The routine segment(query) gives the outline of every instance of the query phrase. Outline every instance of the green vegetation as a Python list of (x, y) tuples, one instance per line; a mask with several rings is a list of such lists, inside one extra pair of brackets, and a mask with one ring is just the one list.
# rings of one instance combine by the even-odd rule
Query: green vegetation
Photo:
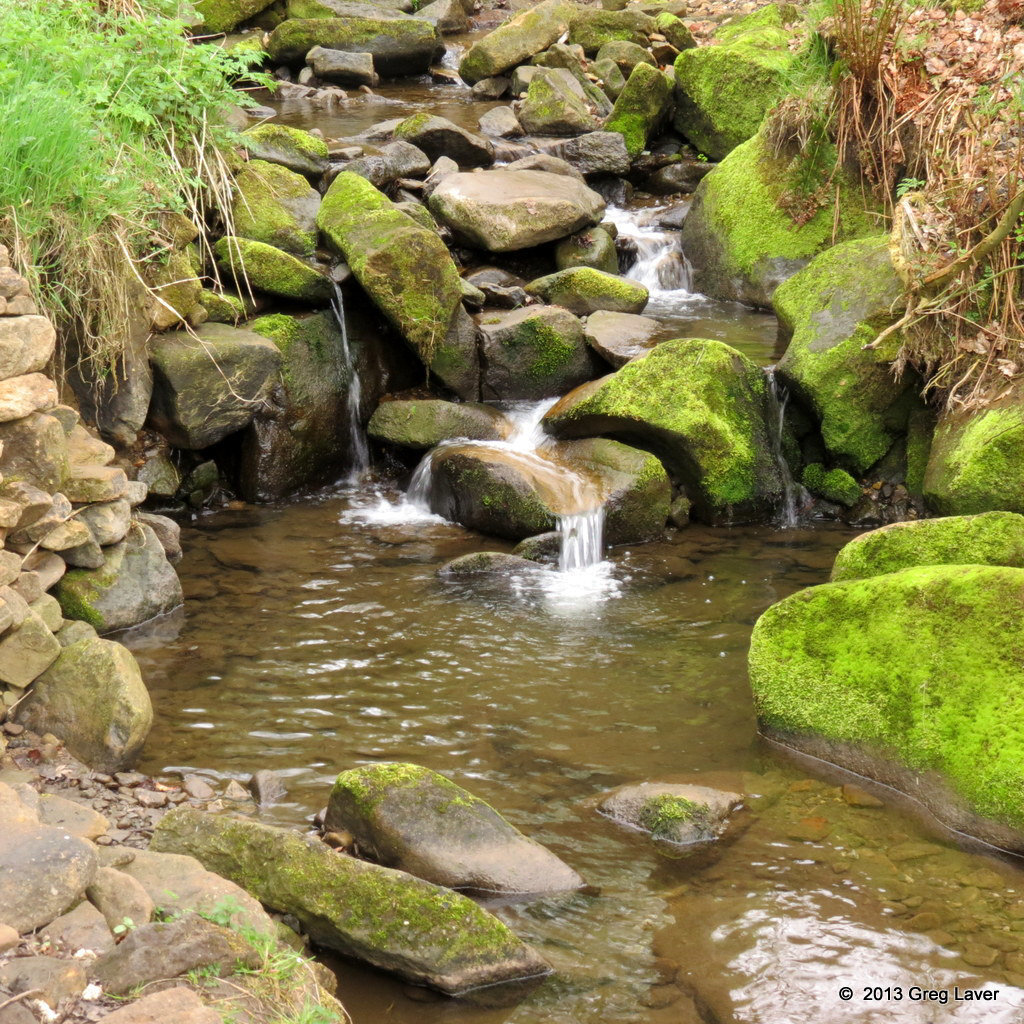
[(651, 833), (654, 838), (672, 840), (678, 833), (679, 826), (691, 824), (703, 832), (710, 832), (710, 807), (706, 804), (698, 804), (685, 798), (668, 794), (662, 794), (646, 800), (639, 812), (639, 825)]
[(828, 470), (819, 463), (811, 463), (804, 468), (802, 482), (812, 493), (827, 500), (849, 507), (854, 506), (861, 496), (861, 489), (856, 480), (847, 472), (839, 468)]
[(227, 169), (218, 149), (235, 138), (218, 122), (227, 105), (248, 102), (230, 86), (242, 73), (251, 78), (258, 55), (230, 54), (215, 46), (192, 46), (185, 38), (177, 0), (104, 3), (99, 0), (67, 0), (56, 5), (25, 0), (0, 0), (0, 239), (9, 244), (47, 312), (80, 338), (86, 351), (103, 366), (115, 360), (127, 338), (142, 279), (148, 276), (148, 265), (171, 247), (157, 216), (162, 211), (186, 211), (199, 220), (208, 207), (224, 208), (228, 192)]

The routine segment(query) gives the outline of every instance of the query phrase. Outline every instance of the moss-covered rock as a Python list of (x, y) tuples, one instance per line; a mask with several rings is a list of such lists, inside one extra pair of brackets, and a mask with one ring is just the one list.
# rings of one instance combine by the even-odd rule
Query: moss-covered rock
[(598, 806), (601, 813), (625, 825), (651, 834), (652, 838), (678, 844), (702, 843), (714, 840), (724, 829), (730, 812), (742, 802), (741, 794), (698, 785), (644, 782), (640, 784), (623, 786), (604, 797)]
[(854, 506), (860, 498), (862, 493), (860, 485), (850, 474), (840, 468), (827, 469), (820, 463), (812, 463), (804, 467), (801, 479), (803, 484), (811, 493), (828, 501), (848, 507)]
[(904, 295), (903, 286), (892, 266), (885, 236), (847, 242), (827, 250), (776, 289), (773, 302), (782, 329), (793, 336), (777, 368), (778, 377), (820, 421), (822, 438), (830, 454), (860, 474), (886, 453), (895, 439), (905, 431), (909, 406), (904, 397), (914, 384), (910, 373), (898, 381), (890, 368), (901, 343), (900, 335), (891, 335), (878, 349), (863, 349), (894, 318), (893, 311)]
[(636, 282), (588, 267), (573, 267), (532, 281), (526, 287), (527, 294), (538, 296), (546, 301), (563, 307), (581, 316), (600, 310), (638, 314), (645, 308), (649, 297), (647, 288)]
[(668, 78), (660, 70), (645, 63), (639, 63), (633, 70), (624, 88), (616, 100), (612, 113), (605, 125), (605, 130), (618, 132), (624, 136), (627, 149), (632, 157), (638, 156), (646, 147), (649, 139), (669, 112), (672, 95), (672, 86)]
[(832, 581), (868, 578), (917, 566), (938, 565), (988, 565), (1024, 568), (1024, 516), (1007, 512), (990, 512), (971, 516), (958, 516), (893, 523), (860, 535), (842, 548), (836, 556), (831, 576)]
[(731, 23), (716, 34), (717, 45), (683, 49), (675, 63), (677, 102), (674, 124), (677, 130), (710, 159), (721, 160), (737, 146), (754, 136), (768, 111), (783, 95), (787, 75), (797, 58), (789, 51), (790, 32), (785, 29), (779, 9), (772, 4), (767, 10)]
[[(1024, 568), (943, 565), (910, 568), (874, 577), (808, 588), (771, 607), (756, 623), (751, 641), (750, 677), (761, 727), (792, 745), (913, 793), (950, 826), (1004, 845), (1024, 846), (1019, 834), (1024, 827), (1024, 689), (1019, 644), (1012, 642), (1024, 629)], [(1015, 842), (1005, 825), (1019, 832)]]
[(691, 32), (680, 18), (668, 11), (663, 11), (655, 16), (655, 28), (658, 34), (664, 35), (670, 44), (680, 51), (696, 47), (696, 43)]
[(1017, 391), (982, 409), (969, 411), (945, 412), (940, 416), (932, 441), (923, 483), (925, 502), (930, 509), (942, 515), (959, 515), (1001, 510), (1024, 513), (1024, 393)]
[(555, 249), (555, 263), (559, 270), (568, 269), (572, 267), (589, 267), (610, 274), (617, 274), (619, 269), (618, 257), (614, 242), (610, 234), (600, 226), (593, 229), (575, 234), (559, 242)]
[(152, 725), (153, 712), (150, 698), (133, 655), (120, 644), (96, 638), (82, 640), (64, 647), (54, 664), (36, 680), (26, 699), (18, 708), (18, 721), (40, 734), (53, 733), (63, 741), (70, 752), (97, 771), (107, 772), (120, 771), (130, 766), (138, 756)]
[(573, 136), (596, 130), (599, 124), (588, 106), (582, 91), (571, 74), (563, 68), (542, 69), (532, 77), (525, 97), (518, 111), (518, 120), (527, 134), (546, 136)]
[(301, 256), (312, 256), (316, 241), (316, 217), (321, 198), (303, 176), (280, 165), (261, 160), (251, 160), (236, 177), (237, 195), (232, 208), (235, 234)]
[(242, 290), (250, 289), (284, 298), (313, 304), (326, 305), (332, 295), (332, 282), (320, 272), (289, 253), (271, 245), (236, 236), (228, 236), (216, 241), (214, 250), (219, 268)]
[(266, 123), (248, 129), (241, 138), (254, 159), (282, 165), (295, 172), (311, 177), (319, 177), (328, 167), (328, 149), (325, 141), (305, 131), (290, 126), (272, 123)]
[(682, 231), (682, 245), (694, 268), (694, 287), (705, 294), (767, 308), (776, 287), (820, 252), (835, 243), (878, 234), (878, 219), (866, 210), (860, 186), (840, 172), (839, 216), (831, 203), (798, 227), (777, 203), (790, 187), (788, 162), (775, 158), (759, 135), (737, 147), (700, 182)]
[(458, 330), (457, 315), (461, 310), (461, 287), (459, 273), (444, 243), (434, 231), (428, 230), (400, 210), (368, 181), (348, 171), (338, 174), (325, 196), (317, 221), (329, 245), (342, 255), (369, 296), (407, 340), (427, 367), (463, 398), (477, 398), (479, 369), (474, 337)]
[(202, 25), (209, 33), (224, 33), (229, 32), (244, 22), (254, 17), (270, 5), (275, 0), (195, 0), (194, 7), (202, 19)]
[(546, 428), (558, 438), (609, 434), (639, 445), (659, 455), (672, 477), (684, 486), (698, 516), (708, 522), (748, 521), (769, 517), (778, 504), (784, 486), (773, 457), (766, 419), (768, 395), (763, 372), (741, 353), (717, 341), (689, 339), (666, 342), (612, 374), (574, 390), (549, 411), (544, 420)]
[(584, 339), (583, 326), (579, 319), (565, 309), (557, 306), (529, 306), (502, 315), (481, 317), (479, 326), (484, 366), (482, 393), (485, 398), (534, 400), (561, 394), (592, 378), (598, 370)]
[(199, 279), (189, 251), (182, 249), (169, 252), (163, 260), (151, 266), (147, 275), (153, 291), (149, 304), (151, 329), (160, 331), (185, 322), (198, 324), (202, 322), (202, 318), (197, 319), (196, 314), (201, 307), (202, 284)]
[(201, 295), (201, 301), (208, 314), (207, 318), (209, 322), (221, 323), (235, 325), (246, 319), (252, 312), (251, 306), (238, 295), (225, 291), (216, 291), (209, 289), (204, 289)]
[(649, 35), (655, 31), (655, 18), (637, 9), (611, 11), (592, 8), (576, 9), (572, 17), (568, 39), (569, 43), (581, 46), (588, 56), (593, 56), (607, 43), (614, 41), (626, 41), (642, 46), (647, 46)]
[(252, 821), (210, 814), (190, 808), (177, 808), (162, 819), (150, 843), (153, 850), (194, 856), (209, 870), (238, 884), (272, 909), (294, 915), (314, 942), (403, 977), (453, 995), (485, 985), (530, 978), (550, 972), (546, 962), (496, 918), (464, 896), (404, 873), (338, 854), (320, 840)]
[(370, 437), (383, 442), (414, 450), (425, 451), (446, 440), (458, 439), (481, 440), (503, 440), (508, 434), (508, 422), (498, 410), (490, 406), (474, 403), (456, 403), (433, 399), (388, 401), (382, 402), (371, 417), (368, 427)]
[[(604, 44), (597, 53), (596, 62), (612, 61), (617, 65), (626, 80), (638, 64), (645, 63), (656, 68), (656, 63), (652, 55), (645, 47), (626, 40), (614, 40)], [(597, 73), (592, 63), (591, 68)]]
[(425, 21), (384, 16), (378, 18), (353, 16), (340, 18), (288, 19), (275, 28), (267, 40), (267, 52), (274, 61), (296, 66), (304, 64), (307, 53), (316, 46), (328, 49), (371, 54), (378, 73), (384, 76), (412, 75), (426, 71), (443, 46), (436, 27)]
[(465, 82), (472, 84), (486, 78), (497, 76), (529, 60), (533, 55), (546, 49), (568, 30), (573, 7), (562, 0), (546, 0), (536, 6), (516, 14), (490, 33), (470, 46), (462, 58), (459, 67), (459, 73)]
[(417, 147), (433, 162), (444, 155), (454, 160), (461, 167), (479, 167), (488, 166), (494, 162), (494, 151), (492, 143), (484, 137), (470, 132), (445, 118), (425, 112), (420, 112), (403, 120), (394, 130), (395, 137)]
[(556, 892), (581, 888), (584, 880), (559, 858), (512, 826), (490, 805), (433, 770), (415, 764), (385, 763), (351, 769), (338, 775), (329, 798), (324, 828), (349, 831), (364, 856), (381, 865), (400, 869), (435, 884), (487, 894)]

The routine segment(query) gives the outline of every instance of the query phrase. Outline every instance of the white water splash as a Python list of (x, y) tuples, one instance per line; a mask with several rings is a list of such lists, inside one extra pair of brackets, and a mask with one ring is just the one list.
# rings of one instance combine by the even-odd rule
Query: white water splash
[(347, 411), (349, 442), (349, 450), (352, 461), (348, 477), (348, 483), (358, 483), (369, 466), (369, 452), (367, 438), (362, 426), (361, 407), (361, 383), (356, 360), (350, 347), (341, 288), (335, 283), (333, 296), (331, 300), (331, 308), (340, 329), (342, 345), (342, 354), (349, 376), (347, 399)]

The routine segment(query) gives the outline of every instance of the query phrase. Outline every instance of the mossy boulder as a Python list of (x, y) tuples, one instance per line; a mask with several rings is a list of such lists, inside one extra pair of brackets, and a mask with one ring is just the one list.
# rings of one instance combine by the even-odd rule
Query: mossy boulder
[(158, 537), (149, 526), (136, 522), (123, 541), (102, 549), (106, 560), (98, 569), (70, 569), (53, 588), (65, 618), (86, 621), (102, 634), (137, 625), (180, 606), (184, 602), (181, 585)]
[(301, 256), (312, 256), (316, 243), (316, 217), (321, 197), (303, 176), (280, 165), (262, 160), (250, 160), (236, 177), (237, 194), (232, 207), (235, 234)]
[(318, 177), (328, 168), (328, 149), (325, 141), (305, 131), (290, 126), (272, 123), (265, 123), (249, 129), (242, 135), (242, 141), (254, 159), (281, 165), (295, 172), (310, 177)]
[(1024, 515), (997, 511), (975, 515), (946, 517), (894, 523), (860, 535), (843, 547), (836, 556), (831, 576), (832, 582), (868, 578), (917, 566), (938, 565), (988, 565), (1024, 568)]
[(653, 17), (637, 9), (613, 11), (582, 7), (574, 12), (569, 31), (568, 42), (582, 47), (587, 56), (593, 56), (607, 43), (614, 41), (626, 41), (642, 46), (647, 46), (649, 35), (655, 31), (655, 21)]
[(245, 301), (238, 295), (228, 291), (217, 291), (210, 289), (204, 289), (201, 296), (201, 301), (208, 314), (208, 321), (218, 323), (236, 325), (247, 318), (253, 312), (252, 303)]
[(479, 325), (484, 368), (481, 390), (485, 398), (534, 400), (561, 394), (594, 377), (598, 367), (584, 340), (583, 325), (575, 315), (558, 306), (528, 306), (505, 314), (481, 316)]
[(510, 252), (557, 240), (598, 223), (604, 215), (605, 203), (600, 195), (575, 178), (545, 171), (496, 169), (473, 173), (452, 174), (444, 178), (429, 198), (428, 205), (435, 217), (468, 244), (493, 252)]
[(82, 639), (64, 647), (54, 664), (35, 681), (25, 700), (18, 706), (17, 721), (40, 734), (53, 733), (61, 739), (71, 753), (95, 770), (109, 773), (126, 769), (137, 759), (152, 726), (153, 712), (150, 698), (133, 655), (121, 644), (97, 638)]
[(415, 350), (425, 365), (459, 396), (471, 399), (477, 397), (479, 368), (473, 332), (460, 330), (461, 288), (459, 273), (442, 239), (402, 211), (363, 177), (344, 171), (335, 178), (325, 196), (318, 217), (319, 228), (332, 248), (344, 257), (363, 289)]
[(682, 231), (682, 246), (694, 269), (694, 288), (710, 296), (768, 308), (777, 286), (834, 243), (878, 234), (879, 221), (865, 206), (861, 188), (841, 171), (837, 176), (840, 186), (838, 213), (831, 202), (798, 227), (777, 203), (791, 187), (788, 162), (773, 155), (760, 134), (738, 146), (700, 181)]
[(616, 100), (613, 110), (604, 127), (606, 131), (616, 131), (623, 135), (630, 157), (638, 157), (670, 110), (672, 98), (672, 84), (660, 70), (645, 63), (638, 63), (632, 71), (624, 88)]
[(853, 477), (841, 468), (828, 469), (820, 463), (810, 463), (804, 469), (801, 478), (803, 485), (813, 494), (828, 501), (848, 507), (853, 507), (862, 495), (861, 487)]
[(226, 33), (257, 15), (274, 2), (274, 0), (195, 0), (194, 7), (201, 18), (203, 28), (210, 33)]
[(546, 0), (536, 6), (516, 14), (490, 33), (473, 43), (461, 58), (458, 72), (465, 82), (472, 84), (483, 79), (500, 75), (528, 61), (533, 55), (546, 49), (568, 30), (573, 7), (562, 0)]
[(446, 118), (424, 112), (420, 112), (403, 120), (394, 130), (395, 137), (417, 147), (433, 162), (443, 156), (453, 159), (461, 167), (479, 167), (488, 166), (494, 162), (494, 151), (492, 143), (484, 137), (470, 132)]
[(275, 28), (267, 39), (266, 49), (273, 61), (295, 66), (303, 64), (309, 51), (318, 46), (327, 49), (372, 54), (376, 72), (385, 77), (418, 74), (426, 71), (443, 46), (436, 28), (428, 22), (409, 18), (395, 18), (383, 13), (379, 18), (351, 16), (339, 18), (288, 19)]
[(736, 147), (756, 134), (768, 110), (782, 98), (788, 74), (797, 60), (788, 47), (792, 35), (783, 24), (783, 16), (773, 4), (767, 15), (758, 14), (732, 23), (718, 32), (715, 45), (684, 49), (676, 59), (674, 69), (677, 91), (674, 123), (677, 131), (710, 159), (721, 160)]
[(1024, 630), (1024, 569), (970, 565), (940, 565), (909, 568), (875, 577), (816, 586), (787, 598), (764, 613), (754, 627), (749, 658), (750, 678), (761, 728), (785, 743), (911, 793), (947, 825), (1005, 847), (1024, 849), (1024, 682), (1019, 645), (1011, 641)]
[(450, 560), (439, 567), (435, 575), (444, 580), (465, 580), (475, 581), (481, 578), (506, 577), (513, 576), (519, 579), (534, 577), (538, 573), (546, 573), (548, 569), (529, 559), (505, 552), (489, 551), (477, 551)]
[(624, 825), (648, 833), (656, 839), (681, 845), (713, 841), (724, 831), (730, 814), (742, 801), (742, 795), (701, 785), (644, 782), (639, 784), (620, 787), (602, 799), (598, 807), (601, 813)]
[(665, 342), (606, 377), (582, 386), (566, 396), (545, 415), (545, 428), (557, 437), (612, 435), (657, 453), (675, 481), (684, 486), (698, 517), (712, 523), (752, 521), (769, 517), (778, 505), (784, 486), (772, 452), (767, 422), (768, 394), (763, 372), (741, 353), (718, 341), (689, 339)]
[(509, 424), (503, 415), (493, 407), (475, 403), (456, 403), (435, 399), (386, 401), (378, 405), (369, 422), (368, 431), (370, 437), (383, 442), (412, 450), (425, 451), (444, 441), (455, 439), (481, 440), (503, 440), (508, 434)]
[(655, 28), (658, 34), (665, 36), (668, 43), (680, 51), (696, 47), (697, 44), (692, 34), (683, 21), (674, 14), (668, 11), (663, 11), (655, 16)]
[(588, 267), (573, 267), (532, 281), (525, 287), (528, 294), (538, 296), (548, 302), (559, 305), (581, 316), (600, 310), (636, 314), (641, 313), (647, 304), (649, 296), (647, 288), (636, 282)]
[(942, 515), (959, 515), (1001, 510), (1024, 513), (1024, 393), (1018, 390), (981, 409), (941, 413), (935, 429), (923, 482), (924, 500), (930, 509)]
[(516, 829), (487, 803), (436, 772), (416, 764), (388, 763), (355, 768), (338, 774), (328, 802), (324, 829), (349, 831), (364, 857), (384, 866), (399, 869), (438, 885), (490, 895), (556, 892), (581, 888), (584, 881), (576, 872), (548, 850)]
[(175, 808), (160, 821), (150, 845), (153, 850), (194, 856), (207, 869), (241, 886), (272, 910), (294, 915), (314, 942), (418, 984), (426, 984), (452, 996), (482, 986), (536, 977), (551, 972), (545, 961), (498, 920), (467, 897), (409, 875), (337, 853), (317, 839), (250, 820), (214, 815), (190, 808)]
[(169, 252), (160, 262), (151, 265), (147, 274), (152, 291), (149, 303), (149, 313), (151, 329), (161, 331), (186, 322), (198, 325), (204, 317), (197, 315), (201, 309), (202, 284), (198, 277), (196, 266), (189, 248)]
[[(656, 62), (648, 49), (641, 45), (627, 40), (614, 40), (604, 44), (597, 53), (596, 62), (613, 61), (616, 65), (626, 80), (638, 64), (645, 63), (656, 68)], [(597, 73), (593, 63), (592, 68)]]
[(584, 92), (570, 72), (560, 68), (541, 69), (532, 78), (517, 115), (521, 125), (527, 134), (546, 136), (574, 136), (597, 130), (598, 122), (587, 103)]
[(891, 335), (878, 349), (864, 349), (894, 318), (894, 312), (904, 296), (903, 284), (893, 269), (885, 236), (851, 241), (829, 248), (777, 288), (773, 301), (782, 331), (792, 335), (776, 375), (820, 422), (822, 440), (833, 458), (860, 474), (887, 452), (895, 439), (905, 433), (913, 375), (908, 373), (898, 381), (891, 367), (901, 343), (900, 335)]
[(444, 446), (433, 454), (429, 505), (434, 512), (483, 533), (515, 540), (554, 530), (559, 515), (579, 513), (601, 505), (605, 506), (605, 542), (612, 544), (647, 541), (661, 534), (667, 516), (670, 488), (664, 469), (654, 456), (626, 445), (603, 439), (590, 439), (560, 444), (537, 457), (525, 458), (514, 452), (483, 446)]
[(617, 274), (619, 269), (618, 257), (614, 242), (610, 234), (600, 226), (576, 234), (559, 242), (555, 250), (555, 263), (559, 270), (568, 269), (572, 267), (589, 267), (610, 274)]
[(151, 358), (154, 374), (154, 388), (148, 419), (150, 427), (160, 433), (176, 448), (205, 449), (250, 422), (269, 382), (280, 366), (281, 354), (272, 342), (248, 330), (223, 324), (206, 323), (194, 333), (175, 332), (152, 339)]
[(291, 254), (271, 245), (238, 236), (228, 236), (218, 240), (213, 247), (219, 267), (242, 291), (247, 288), (283, 298), (314, 304), (325, 305), (329, 302), (333, 289), (331, 281), (319, 271)]

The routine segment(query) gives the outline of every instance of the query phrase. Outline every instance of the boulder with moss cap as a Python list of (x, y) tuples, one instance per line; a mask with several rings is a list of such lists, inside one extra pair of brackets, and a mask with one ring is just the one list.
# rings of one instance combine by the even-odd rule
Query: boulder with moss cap
[(614, 41), (626, 41), (641, 46), (647, 46), (649, 35), (656, 30), (654, 18), (638, 9), (614, 11), (591, 8), (577, 8), (573, 15), (569, 31), (568, 42), (582, 47), (587, 56), (595, 56), (605, 44)]
[(283, 166), (263, 160), (250, 160), (236, 177), (237, 194), (232, 207), (234, 230), (236, 235), (267, 244), (300, 256), (312, 256), (316, 241), (316, 216), (320, 203), (320, 195), (303, 176)]
[(328, 149), (325, 141), (305, 131), (286, 125), (267, 123), (248, 129), (242, 136), (242, 141), (254, 159), (279, 164), (295, 172), (310, 177), (318, 177), (328, 168)]
[(434, 399), (384, 401), (378, 406), (369, 421), (368, 433), (371, 438), (411, 450), (425, 451), (444, 441), (459, 438), (474, 440), (503, 440), (509, 432), (509, 423), (499, 411), (491, 406), (474, 403), (457, 403)]
[(742, 795), (701, 785), (645, 782), (620, 787), (603, 798), (597, 807), (601, 813), (625, 825), (651, 834), (654, 839), (682, 845), (713, 841), (724, 831), (730, 814), (742, 801)]
[(768, 394), (763, 372), (743, 354), (716, 340), (687, 339), (664, 342), (645, 355), (628, 363), (615, 373), (571, 391), (544, 416), (544, 427), (557, 438), (610, 435), (657, 453), (675, 481), (685, 487), (699, 519), (713, 523), (755, 521), (772, 515), (784, 489), (772, 449), (767, 422)]
[(668, 78), (660, 70), (645, 63), (636, 65), (616, 101), (612, 112), (605, 124), (605, 130), (618, 132), (623, 136), (628, 151), (633, 158), (639, 155), (671, 109), (672, 86)]
[(426, 984), (452, 996), (487, 985), (533, 978), (550, 973), (548, 964), (498, 920), (467, 897), (402, 872), (340, 855), (319, 840), (250, 820), (210, 814), (190, 808), (176, 808), (157, 825), (151, 844), (153, 850), (193, 856), (207, 869), (241, 886), (271, 909), (294, 915), (314, 942), (419, 984)]
[(584, 884), (582, 878), (559, 858), (510, 824), (490, 805), (438, 773), (413, 763), (373, 764), (338, 774), (327, 806), (325, 829), (350, 831), (364, 857), (384, 866), (400, 869), (434, 884), (485, 894), (543, 893), (578, 889)]
[(844, 171), (836, 172), (839, 189), (838, 218), (832, 201), (799, 226), (777, 204), (790, 187), (788, 160), (775, 158), (760, 134), (736, 148), (701, 180), (683, 226), (681, 243), (694, 269), (694, 288), (710, 296), (767, 308), (778, 285), (807, 264), (816, 255), (835, 243), (878, 234), (878, 219), (865, 207), (861, 188)]
[(596, 130), (599, 123), (587, 102), (584, 91), (571, 73), (561, 67), (539, 70), (531, 79), (525, 98), (522, 102), (517, 113), (520, 124), (527, 134), (545, 136), (576, 136)]
[(470, 132), (445, 118), (425, 112), (420, 112), (405, 119), (396, 126), (394, 133), (396, 138), (416, 146), (433, 162), (443, 156), (451, 158), (461, 167), (479, 167), (488, 166), (494, 162), (494, 149), (490, 141), (484, 137)]
[(891, 335), (876, 349), (864, 349), (895, 318), (893, 311), (903, 301), (904, 289), (891, 264), (886, 237), (876, 237), (847, 242), (828, 249), (783, 284), (774, 292), (774, 305), (782, 331), (792, 336), (777, 369), (777, 377), (819, 422), (823, 443), (834, 458), (856, 473), (862, 473), (888, 451), (895, 439), (905, 433), (913, 396), (914, 376), (910, 371), (898, 381), (891, 367), (902, 342), (901, 335)]
[(274, 0), (195, 0), (195, 9), (201, 18), (203, 28), (210, 33), (228, 33), (244, 22), (256, 16), (271, 4)]
[(497, 76), (528, 61), (533, 55), (546, 49), (568, 30), (573, 7), (562, 0), (545, 0), (536, 6), (514, 15), (496, 29), (474, 43), (464, 54), (459, 65), (459, 74), (466, 83), (472, 84), (486, 78)]
[(364, 178), (344, 171), (335, 178), (325, 196), (317, 219), (322, 233), (333, 249), (343, 256), (363, 289), (405, 338), (428, 368), (460, 397), (476, 399), (479, 387), (479, 366), (474, 330), (464, 330), (460, 319), (462, 290), (458, 270), (440, 237), (406, 214)]
[(1024, 690), (1019, 650), (1006, 638), (1019, 636), (1024, 626), (1024, 569), (975, 565), (917, 566), (881, 575), (816, 586), (790, 596), (765, 612), (754, 626), (749, 657), (750, 678), (761, 730), (785, 744), (910, 793), (948, 826), (1008, 849), (1024, 851), (1024, 808), (1019, 797), (1024, 783)]
[(588, 267), (572, 267), (532, 281), (526, 287), (527, 293), (563, 307), (578, 315), (583, 316), (601, 310), (616, 312), (638, 314), (646, 307), (649, 297), (648, 289), (637, 282)]
[(333, 292), (331, 281), (317, 270), (291, 254), (271, 245), (236, 236), (227, 236), (215, 242), (214, 251), (219, 268), (244, 292), (247, 288), (283, 298), (326, 306)]

